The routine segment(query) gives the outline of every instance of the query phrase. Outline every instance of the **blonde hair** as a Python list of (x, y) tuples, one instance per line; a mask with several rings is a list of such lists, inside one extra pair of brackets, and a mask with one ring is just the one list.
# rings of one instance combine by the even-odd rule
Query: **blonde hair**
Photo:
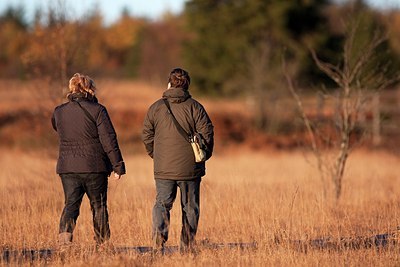
[(89, 76), (80, 74), (81, 73), (75, 73), (72, 77), (69, 82), (69, 92), (67, 95), (68, 98), (71, 94), (77, 93), (81, 93), (85, 94), (86, 97), (90, 96), (92, 97), (95, 95), (96, 87), (94, 82)]

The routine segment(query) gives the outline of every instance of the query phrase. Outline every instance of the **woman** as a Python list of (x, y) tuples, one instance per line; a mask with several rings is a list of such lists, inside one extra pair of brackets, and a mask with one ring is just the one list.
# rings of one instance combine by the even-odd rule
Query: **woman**
[(52, 124), (59, 137), (59, 155), (57, 165), (57, 172), (61, 177), (65, 198), (65, 205), (60, 219), (59, 232), (59, 242), (61, 246), (71, 244), (74, 230), (83, 196), (87, 193), (93, 215), (93, 220), (96, 244), (102, 244), (110, 238), (110, 232), (108, 220), (107, 199), (108, 176), (114, 171), (115, 178), (120, 179), (125, 172), (125, 165), (119, 148), (115, 131), (109, 116), (105, 107), (98, 103), (95, 96), (96, 86), (90, 77), (77, 73), (69, 80), (69, 92), (67, 96), (68, 102), (56, 107), (52, 117)]

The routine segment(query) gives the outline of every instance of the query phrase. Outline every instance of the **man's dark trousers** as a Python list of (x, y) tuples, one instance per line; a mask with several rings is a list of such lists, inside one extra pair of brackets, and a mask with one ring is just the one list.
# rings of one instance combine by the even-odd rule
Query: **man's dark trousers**
[(155, 205), (154, 205), (152, 214), (153, 218), (153, 238), (156, 246), (161, 248), (168, 239), (168, 234), (170, 222), (170, 210), (171, 210), (176, 197), (178, 186), (180, 189), (181, 197), (182, 219), (182, 227), (180, 243), (180, 248), (184, 250), (190, 248), (193, 244), (197, 230), (200, 212), (200, 187), (201, 177), (195, 179), (180, 181), (160, 179), (155, 179), (156, 189), (157, 192)]
[(79, 213), (79, 211), (84, 194), (86, 193), (89, 199), (93, 217), (93, 223), (95, 235), (95, 240), (99, 245), (110, 238), (110, 232), (108, 219), (107, 202), (107, 197), (108, 177), (107, 173), (71, 173), (69, 174), (60, 174), (64, 191), (65, 199), (65, 205), (60, 220), (59, 232), (62, 233), (66, 232), (73, 233)]

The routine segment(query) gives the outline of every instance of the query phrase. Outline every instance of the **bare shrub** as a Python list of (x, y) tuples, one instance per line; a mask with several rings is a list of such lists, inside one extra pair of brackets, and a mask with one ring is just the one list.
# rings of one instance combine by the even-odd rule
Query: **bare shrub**
[[(332, 93), (324, 92), (324, 97), (332, 99), (337, 105), (331, 127), (338, 130), (336, 140), (326, 140), (320, 130), (310, 119), (306, 113), (300, 97), (293, 83), (286, 65), (284, 65), (284, 73), (289, 89), (297, 104), (310, 139), (312, 150), (317, 162), (317, 165), (323, 185), (325, 197), (327, 196), (329, 185), (329, 177), (334, 187), (334, 195), (338, 201), (342, 192), (342, 183), (347, 160), (352, 149), (357, 142), (351, 142), (351, 137), (355, 134), (360, 121), (360, 112), (372, 95), (377, 94), (399, 80), (399, 74), (391, 71), (388, 63), (380, 63), (385, 56), (381, 55), (385, 52), (380, 49), (387, 39), (386, 35), (378, 30), (375, 31), (370, 38), (357, 38), (360, 33), (359, 23), (352, 23), (348, 24), (348, 30), (345, 35), (342, 58), (339, 64), (335, 64), (321, 60), (313, 49), (309, 49), (317, 67), (333, 81), (337, 85), (337, 89)], [(329, 153), (324, 153), (324, 149), (328, 147), (331, 147)], [(330, 156), (333, 152), (334, 156)]]

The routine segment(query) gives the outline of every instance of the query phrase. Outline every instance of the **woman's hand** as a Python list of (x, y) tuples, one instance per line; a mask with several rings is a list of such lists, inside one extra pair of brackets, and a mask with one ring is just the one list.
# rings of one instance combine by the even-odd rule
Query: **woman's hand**
[(114, 174), (114, 180), (119, 180), (122, 176), (122, 175), (115, 173)]

